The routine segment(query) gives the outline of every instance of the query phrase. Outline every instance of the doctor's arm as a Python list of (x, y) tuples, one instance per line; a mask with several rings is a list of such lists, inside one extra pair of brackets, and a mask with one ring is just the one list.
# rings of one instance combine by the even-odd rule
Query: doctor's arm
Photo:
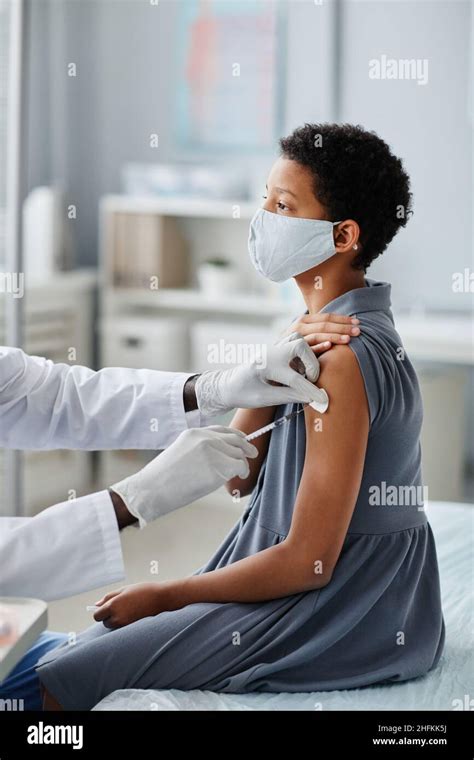
[[(32, 449), (75, 448), (88, 450), (105, 449), (161, 449), (169, 445), (179, 433), (188, 428), (189, 417), (186, 412), (182, 390), (191, 375), (184, 373), (170, 373), (142, 369), (106, 368), (96, 372), (85, 367), (54, 363), (41, 357), (30, 356), (17, 348), (0, 347), (0, 447)], [(200, 426), (199, 412), (195, 412), (191, 426)]]
[(327, 390), (330, 400), (329, 409), (323, 416), (311, 409), (305, 410), (307, 439), (304, 469), (296, 499), (290, 530), (285, 540), (251, 556), (219, 569), (180, 580), (156, 584), (141, 584), (113, 592), (105, 597), (94, 617), (110, 627), (123, 625), (145, 616), (199, 602), (258, 602), (321, 588), (329, 583), (340, 553), (357, 498), (363, 471), (369, 426), (368, 406), (363, 382), (355, 356), (348, 347), (341, 346), (325, 354), (321, 361), (321, 383)]
[[(0, 447), (36, 449), (73, 448), (88, 450), (105, 449), (165, 449), (184, 429), (206, 425), (206, 418), (239, 407), (259, 407), (294, 401), (311, 401), (317, 399), (319, 391), (309, 380), (317, 379), (318, 361), (304, 339), (287, 339), (268, 349), (265, 363), (254, 362), (225, 370), (208, 371), (196, 376), (189, 373), (171, 373), (143, 369), (105, 368), (97, 372), (82, 366), (54, 363), (41, 357), (29, 356), (18, 348), (0, 347)], [(296, 358), (301, 359), (306, 369), (308, 381), (288, 366)]]
[(0, 517), (0, 596), (37, 597), (49, 601), (69, 596), (124, 579), (124, 570), (119, 530), (135, 520), (118, 497), (104, 491), (51, 506), (33, 517), (16, 518)]

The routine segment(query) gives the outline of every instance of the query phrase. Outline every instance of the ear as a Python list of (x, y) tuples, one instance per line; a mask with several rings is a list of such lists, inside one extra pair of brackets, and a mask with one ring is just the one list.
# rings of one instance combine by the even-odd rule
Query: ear
[[(339, 253), (345, 253), (349, 252), (354, 253), (360, 248), (360, 244), (359, 240), (360, 234), (360, 230), (359, 226), (355, 220), (349, 219), (343, 221), (334, 227), (334, 238), (336, 250)], [(357, 249), (353, 247), (357, 245)]]

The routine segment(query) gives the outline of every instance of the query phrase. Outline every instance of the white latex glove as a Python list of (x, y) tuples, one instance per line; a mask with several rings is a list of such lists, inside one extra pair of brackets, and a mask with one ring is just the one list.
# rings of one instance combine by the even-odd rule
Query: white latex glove
[[(306, 342), (296, 332), (268, 349), (265, 365), (255, 362), (226, 370), (206, 371), (197, 378), (195, 389), (199, 409), (205, 415), (212, 415), (238, 407), (245, 408), (257, 408), (294, 402), (311, 403), (317, 411), (324, 412), (328, 405), (328, 397), (325, 391), (312, 384), (318, 379), (320, 369), (318, 359)], [(289, 365), (294, 359), (299, 359), (304, 365), (305, 377)], [(280, 383), (281, 386), (270, 385), (269, 381)]]
[(158, 517), (185, 505), (213, 491), (235, 476), (246, 478), (250, 472), (247, 458), (255, 458), (258, 453), (256, 448), (245, 440), (245, 435), (237, 430), (221, 426), (213, 426), (205, 428), (186, 430), (164, 451), (137, 473), (113, 485), (111, 489), (121, 496), (131, 514), (137, 518), (141, 527)]

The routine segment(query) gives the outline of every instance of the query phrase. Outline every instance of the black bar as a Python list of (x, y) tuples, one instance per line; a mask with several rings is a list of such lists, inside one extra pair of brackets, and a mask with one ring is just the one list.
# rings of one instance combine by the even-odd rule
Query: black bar
[[(310, 758), (321, 758), (322, 752), (347, 753), (347, 757), (354, 757), (358, 753), (363, 757), (449, 758), (473, 760), (472, 711), (403, 711), (397, 712), (381, 711), (315, 711), (277, 711), (213, 712), (209, 711), (91, 712), (44, 713), (38, 712), (0, 712), (0, 760), (14, 760), (25, 757), (95, 757), (105, 751), (123, 757), (125, 751), (133, 751), (132, 760), (137, 760), (174, 751), (181, 754), (186, 749), (224, 756), (239, 750), (254, 755), (259, 748), (268, 756), (273, 751), (309, 754)], [(69, 738), (69, 744), (60, 742)]]

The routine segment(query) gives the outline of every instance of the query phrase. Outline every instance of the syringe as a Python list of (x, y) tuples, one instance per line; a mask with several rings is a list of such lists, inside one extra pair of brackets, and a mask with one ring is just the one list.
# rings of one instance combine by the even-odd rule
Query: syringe
[(326, 412), (329, 405), (329, 399), (325, 389), (319, 389), (320, 399), (317, 401), (303, 404), (301, 408), (287, 414), (283, 416), (263, 427), (249, 434), (245, 437), (247, 441), (251, 441), (272, 430), (285, 424), (303, 411), (308, 406), (310, 406), (317, 411), (321, 413)]
[(246, 438), (247, 441), (251, 441), (272, 430), (283, 425), (302, 412), (307, 405), (307, 403), (299, 409), (289, 413), (283, 416), (263, 427), (247, 435)]

